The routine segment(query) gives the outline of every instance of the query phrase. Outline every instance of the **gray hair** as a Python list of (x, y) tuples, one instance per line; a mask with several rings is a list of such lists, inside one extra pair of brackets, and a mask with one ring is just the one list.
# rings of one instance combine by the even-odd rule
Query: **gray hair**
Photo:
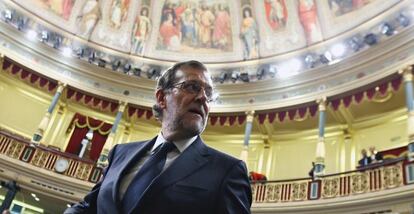
[[(183, 68), (191, 68), (196, 69), (202, 71), (207, 71), (207, 70), (206, 66), (202, 63), (198, 61), (194, 60), (189, 60), (191, 61), (179, 62), (175, 64), (171, 67), (164, 71), (160, 77), (157, 82), (156, 89), (154, 90), (166, 90), (172, 88), (173, 86), (176, 82), (176, 75), (177, 71)], [(154, 104), (152, 108), (153, 114), (157, 119), (162, 120), (162, 110), (160, 106), (159, 106), (158, 103)]]

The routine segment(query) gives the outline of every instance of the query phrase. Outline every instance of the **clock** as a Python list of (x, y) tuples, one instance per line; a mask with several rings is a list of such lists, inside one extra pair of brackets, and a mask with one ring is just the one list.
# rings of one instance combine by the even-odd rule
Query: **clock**
[(60, 159), (56, 160), (54, 168), (56, 172), (60, 173), (64, 173), (67, 169), (69, 167), (69, 163), (67, 159), (63, 158), (58, 158)]

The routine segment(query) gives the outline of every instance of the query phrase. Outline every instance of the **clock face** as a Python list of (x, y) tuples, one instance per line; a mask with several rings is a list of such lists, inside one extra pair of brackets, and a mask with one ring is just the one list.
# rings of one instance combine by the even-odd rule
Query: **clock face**
[(61, 158), (57, 160), (55, 164), (55, 168), (54, 166), (56, 172), (62, 173), (66, 171), (69, 165), (68, 160), (63, 158)]

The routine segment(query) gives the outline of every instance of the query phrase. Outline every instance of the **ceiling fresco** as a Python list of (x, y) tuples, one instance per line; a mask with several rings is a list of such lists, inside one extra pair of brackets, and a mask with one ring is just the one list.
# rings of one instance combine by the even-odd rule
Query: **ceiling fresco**
[(142, 106), (151, 106), (153, 102), (153, 86), (162, 71), (177, 61), (195, 59), (207, 64), (220, 96), (214, 105), (213, 112), (243, 112), (250, 109), (267, 110), (314, 102), (322, 97), (333, 97), (388, 77), (412, 62), (414, 56), (413, 41), (414, 5), (412, 0), (264, 0), (260, 1), (188, 0), (135, 1), (127, 0), (1, 0), (0, 8), (0, 52), (17, 62), (24, 64), (28, 63), (39, 73), (85, 91), (93, 91), (100, 96), (116, 100), (120, 99)]

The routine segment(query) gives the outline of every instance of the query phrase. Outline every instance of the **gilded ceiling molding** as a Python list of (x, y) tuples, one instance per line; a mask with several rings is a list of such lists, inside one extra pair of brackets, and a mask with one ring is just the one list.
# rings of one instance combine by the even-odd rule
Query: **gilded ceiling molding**
[(389, 90), (388, 90), (385, 95), (381, 95), (378, 93), (373, 97), (372, 102), (379, 103), (384, 103), (390, 100), (393, 96), (393, 92)]

